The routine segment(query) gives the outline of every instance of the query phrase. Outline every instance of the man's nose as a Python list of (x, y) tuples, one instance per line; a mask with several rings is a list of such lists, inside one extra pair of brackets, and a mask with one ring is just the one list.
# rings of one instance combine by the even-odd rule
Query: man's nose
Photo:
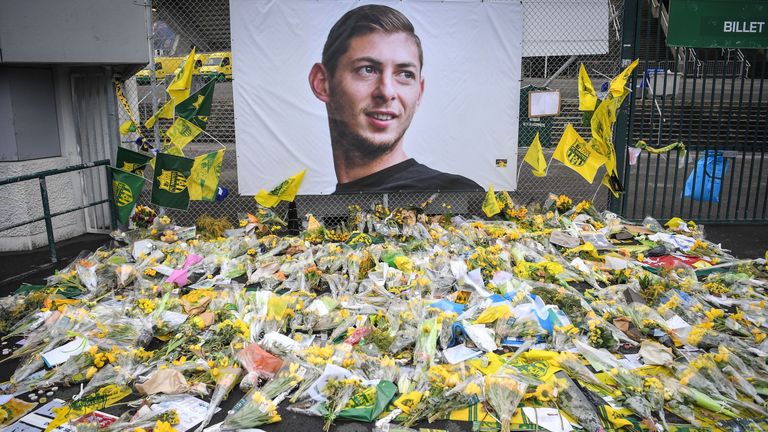
[(379, 99), (387, 101), (395, 99), (395, 93), (396, 95), (393, 78), (387, 74), (382, 74), (377, 82), (376, 87), (374, 90), (373, 96)]

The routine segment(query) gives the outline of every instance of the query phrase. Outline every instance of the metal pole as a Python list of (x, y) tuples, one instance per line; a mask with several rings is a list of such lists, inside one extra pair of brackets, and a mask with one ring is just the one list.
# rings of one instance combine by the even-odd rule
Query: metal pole
[[(618, 111), (615, 129), (615, 144), (617, 175), (625, 185), (625, 196), (615, 200), (611, 194), (609, 198), (609, 207), (612, 212), (625, 216), (627, 215), (622, 210), (626, 210), (627, 195), (629, 176), (628, 178), (629, 168), (625, 166), (628, 143), (631, 138), (632, 130), (632, 120), (634, 112), (634, 101), (635, 94), (633, 90), (628, 97), (627, 108)], [(639, 5), (638, 0), (626, 0), (624, 2), (620, 59), (622, 68), (626, 67), (637, 56), (638, 34)], [(635, 80), (630, 77), (629, 84), (634, 89)], [(615, 16), (622, 12), (617, 10)], [(638, 194), (635, 189), (634, 194)]]
[(118, 229), (117, 210), (116, 203), (114, 198), (113, 179), (112, 171), (110, 167), (106, 167), (108, 196), (110, 212), (111, 229)]
[(546, 87), (568, 68), (576, 59), (578, 57), (577, 55), (573, 55), (542, 85), (542, 87)]
[[(156, 92), (156, 75), (154, 57), (153, 32), (152, 9), (152, 0), (145, 0), (145, 6), (146, 28), (149, 58), (150, 84), (150, 89), (152, 97), (152, 114), (156, 113), (158, 109), (158, 100)], [(158, 122), (155, 122), (153, 129), (154, 135), (154, 149), (160, 149), (159, 126)]]
[(45, 177), (39, 178), (41, 196), (45, 221), (49, 249), (52, 263), (57, 263), (57, 259), (54, 236), (53, 232), (52, 221), (48, 199), (47, 187)]

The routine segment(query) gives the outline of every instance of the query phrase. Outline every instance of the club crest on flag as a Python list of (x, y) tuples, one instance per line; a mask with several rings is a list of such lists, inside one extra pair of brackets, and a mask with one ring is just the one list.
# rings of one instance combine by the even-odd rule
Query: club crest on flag
[(113, 182), (113, 191), (116, 205), (119, 207), (123, 207), (127, 205), (133, 204), (134, 200), (133, 194), (130, 186), (123, 182), (115, 180)]
[(178, 171), (168, 170), (163, 169), (161, 173), (158, 177), (159, 182), (158, 187), (172, 193), (180, 193), (187, 189), (187, 177)]
[(186, 123), (184, 122), (180, 122), (177, 130), (179, 134), (185, 137), (187, 137), (191, 136), (193, 132), (191, 127)]
[(139, 174), (143, 171), (146, 164), (142, 164), (126, 162), (123, 162), (122, 166), (119, 166), (118, 168), (135, 174)]
[(577, 166), (583, 166), (589, 158), (591, 153), (589, 149), (580, 141), (576, 141), (568, 147), (566, 152), (566, 156), (568, 160), (572, 165)]

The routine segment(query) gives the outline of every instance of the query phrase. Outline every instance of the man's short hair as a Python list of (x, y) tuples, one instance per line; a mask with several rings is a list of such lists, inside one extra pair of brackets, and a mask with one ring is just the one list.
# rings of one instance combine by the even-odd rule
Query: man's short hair
[(335, 73), (339, 60), (348, 49), (352, 38), (376, 32), (381, 32), (390, 34), (403, 32), (411, 35), (418, 48), (420, 68), (423, 67), (423, 53), (420, 39), (415, 33), (414, 27), (407, 17), (396, 9), (382, 5), (364, 5), (351, 10), (342, 16), (334, 25), (329, 32), (322, 54), (322, 63), (332, 77)]

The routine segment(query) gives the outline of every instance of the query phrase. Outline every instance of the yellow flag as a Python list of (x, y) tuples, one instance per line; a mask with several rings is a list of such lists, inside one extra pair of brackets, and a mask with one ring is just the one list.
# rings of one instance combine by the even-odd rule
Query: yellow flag
[(610, 86), (610, 92), (614, 97), (618, 97), (624, 94), (626, 84), (633, 71), (638, 64), (640, 59), (637, 59), (633, 62), (611, 81)]
[(501, 206), (499, 202), (496, 197), (494, 190), (493, 185), (490, 185), (487, 192), (483, 203), (482, 204), (482, 209), (487, 217), (491, 217), (501, 212)]
[(224, 149), (202, 155), (195, 158), (190, 177), (187, 185), (189, 192), (190, 200), (197, 200), (214, 201), (216, 196), (224, 154)]
[(128, 120), (124, 122), (119, 126), (119, 131), (121, 135), (126, 135), (136, 130), (136, 127), (132, 120)]
[(181, 69), (166, 90), (172, 99), (177, 101), (181, 101), (185, 99), (189, 96), (194, 68), (195, 56), (195, 49), (194, 46), (188, 56), (187, 56)]
[(532, 167), (532, 173), (538, 177), (545, 177), (547, 165), (542, 149), (538, 132), (537, 132), (523, 160)]
[(166, 133), (166, 134), (170, 139), (172, 143), (182, 149), (190, 142), (202, 132), (202, 129), (184, 118), (178, 117)]
[(579, 111), (594, 111), (597, 100), (597, 95), (585, 68), (584, 64), (581, 63), (578, 79), (579, 103)]
[(174, 115), (175, 101), (171, 98), (152, 116), (148, 119), (145, 123), (146, 128), (151, 129), (158, 118), (173, 119)]
[(564, 132), (553, 154), (553, 158), (558, 160), (584, 177), (588, 182), (593, 183), (596, 173), (600, 166), (604, 164), (605, 158), (597, 152), (593, 150), (575, 130), (570, 122), (566, 127)]
[(263, 189), (262, 189), (256, 194), (254, 198), (259, 205), (272, 208), (282, 201), (287, 201), (291, 202), (294, 200), (306, 172), (306, 168), (299, 173), (285, 180), (269, 192)]
[(615, 198), (618, 198), (620, 194), (626, 192), (621, 182), (618, 177), (617, 173), (615, 172), (606, 172), (602, 179), (601, 184), (607, 187), (611, 192)]

